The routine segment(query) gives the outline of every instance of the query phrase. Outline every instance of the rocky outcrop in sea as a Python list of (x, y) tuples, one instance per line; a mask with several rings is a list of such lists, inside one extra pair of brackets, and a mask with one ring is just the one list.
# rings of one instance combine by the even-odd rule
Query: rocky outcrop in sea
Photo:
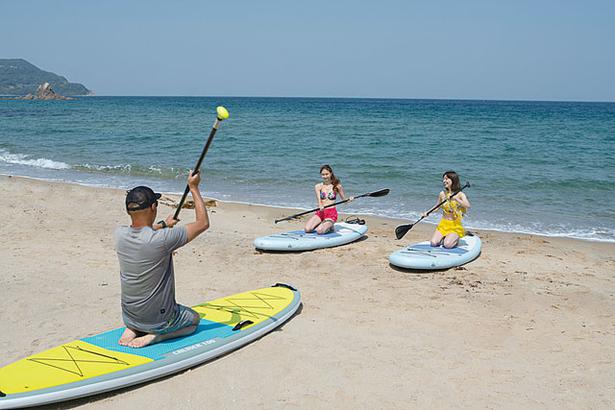
[(40, 85), (37, 89), (36, 94), (29, 94), (23, 97), (19, 97), (16, 99), (27, 100), (73, 100), (73, 98), (63, 96), (58, 94), (54, 91), (49, 83), (45, 82), (45, 83)]

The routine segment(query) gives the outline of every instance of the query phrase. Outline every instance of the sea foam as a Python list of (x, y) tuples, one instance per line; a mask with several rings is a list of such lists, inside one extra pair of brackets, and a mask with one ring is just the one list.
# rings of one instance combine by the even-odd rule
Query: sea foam
[(53, 160), (44, 158), (30, 158), (30, 156), (26, 154), (14, 154), (9, 152), (5, 150), (0, 150), (0, 162), (30, 166), (34, 167), (52, 169), (69, 169), (72, 167), (70, 165), (63, 162)]

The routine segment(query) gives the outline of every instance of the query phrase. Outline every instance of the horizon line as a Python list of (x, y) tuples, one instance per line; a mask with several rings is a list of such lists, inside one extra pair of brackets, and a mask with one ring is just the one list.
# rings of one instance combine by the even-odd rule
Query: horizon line
[(412, 97), (363, 97), (331, 96), (253, 96), (247, 95), (243, 96), (239, 95), (118, 95), (106, 94), (102, 95), (95, 94), (91, 95), (75, 95), (70, 97), (116, 97), (139, 98), (251, 98), (274, 99), (335, 99), (358, 100), (403, 100), (426, 101), (461, 101), (484, 102), (539, 102), (562, 103), (606, 103), (608, 104), (615, 103), (615, 100), (586, 100), (562, 99), (558, 100), (540, 99), (502, 99), (480, 98), (434, 98)]

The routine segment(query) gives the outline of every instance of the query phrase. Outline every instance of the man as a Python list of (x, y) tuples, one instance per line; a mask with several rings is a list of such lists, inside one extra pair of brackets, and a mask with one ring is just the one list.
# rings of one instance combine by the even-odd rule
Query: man
[(168, 339), (188, 335), (195, 331), (200, 319), (198, 313), (187, 307), (176, 303), (172, 253), (194, 239), (209, 228), (209, 220), (205, 206), (199, 190), (200, 174), (191, 172), (188, 178), (188, 185), (195, 204), (196, 221), (181, 227), (174, 227), (178, 221), (171, 215), (155, 224), (159, 195), (148, 187), (140, 186), (129, 191), (126, 198), (126, 209), (132, 221), (131, 226), (121, 226), (116, 229), (115, 236), (116, 249), (120, 265), (122, 314), (126, 329), (120, 339), (118, 344), (135, 348), (142, 347)]

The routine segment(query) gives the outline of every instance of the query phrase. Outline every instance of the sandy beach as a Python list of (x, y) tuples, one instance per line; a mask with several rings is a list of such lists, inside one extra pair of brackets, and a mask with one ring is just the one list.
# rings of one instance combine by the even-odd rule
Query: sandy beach
[[(273, 221), (294, 211), (275, 208), (219, 202), (210, 209), (211, 229), (179, 251), (175, 259), (177, 302), (189, 305), (283, 281), (302, 291), (303, 309), (278, 330), (226, 356), (181, 373), (135, 387), (51, 406), (47, 408), (82, 407), (96, 409), (137, 408), (355, 409), (460, 408), (615, 408), (615, 244), (477, 230), (483, 242), (482, 256), (461, 268), (421, 274), (393, 269), (386, 260), (389, 253), (409, 243), (428, 239), (434, 225), (418, 224), (401, 242), (394, 239), (393, 228), (401, 221), (367, 216), (368, 239), (338, 248), (290, 254), (256, 252), (251, 243), (255, 237), (303, 226), (303, 221), (274, 225)], [(0, 181), (1, 255), (1, 302), (0, 366), (59, 344), (121, 326), (119, 272), (111, 234), (117, 225), (130, 223), (123, 206), (124, 191), (1, 176)], [(184, 223), (193, 219), (193, 210), (183, 210), (181, 216)], [(160, 218), (172, 213), (172, 208), (160, 206)]]

